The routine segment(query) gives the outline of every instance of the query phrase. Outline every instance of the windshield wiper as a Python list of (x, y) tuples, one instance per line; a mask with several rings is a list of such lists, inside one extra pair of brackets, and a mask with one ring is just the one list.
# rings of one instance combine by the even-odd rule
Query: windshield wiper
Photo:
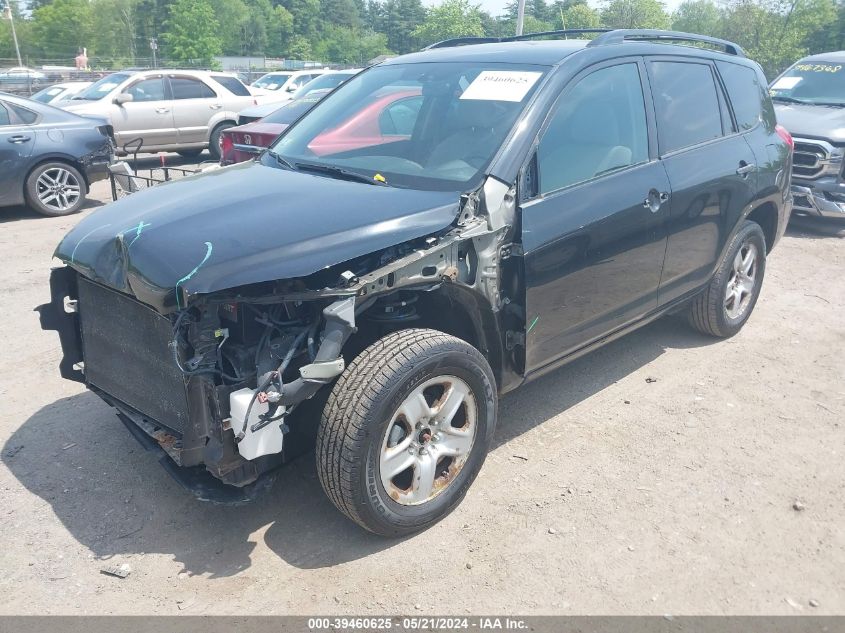
[(300, 170), (312, 171), (326, 174), (339, 179), (345, 179), (374, 185), (387, 186), (386, 182), (349, 170), (344, 169), (336, 166), (298, 162), (294, 165)]
[(777, 95), (772, 97), (772, 101), (780, 101), (788, 103), (792, 103), (805, 105), (809, 105), (812, 103), (799, 99), (793, 98), (793, 97)]
[(267, 154), (274, 158), (279, 165), (283, 167), (292, 171), (296, 171), (296, 167), (272, 149), (268, 149)]
[(845, 102), (835, 102), (817, 101), (812, 102), (806, 102), (810, 105), (815, 105), (831, 107), (845, 107)]

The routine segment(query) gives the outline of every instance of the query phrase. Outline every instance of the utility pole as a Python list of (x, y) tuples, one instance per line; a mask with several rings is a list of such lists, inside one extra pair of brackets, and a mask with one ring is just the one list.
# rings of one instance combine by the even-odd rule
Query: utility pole
[(153, 66), (154, 69), (157, 68), (156, 52), (158, 48), (157, 42), (157, 38), (153, 37), (150, 40), (149, 45), (152, 52)]
[(23, 66), (19, 47), (14, 24), (12, 9), (9, 0), (7, 0), (6, 5), (4, 11), (4, 17), (10, 20), (11, 28), (19, 66)]
[(526, 0), (518, 0), (518, 8), (516, 28), (516, 35), (522, 35), (523, 33), (524, 20), (525, 6)]

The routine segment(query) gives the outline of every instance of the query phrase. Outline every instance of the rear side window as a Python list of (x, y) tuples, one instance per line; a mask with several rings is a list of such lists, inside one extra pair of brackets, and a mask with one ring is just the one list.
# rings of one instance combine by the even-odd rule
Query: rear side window
[(194, 79), (176, 77), (170, 79), (171, 88), (173, 93), (173, 98), (178, 100), (183, 99), (215, 98), (217, 96), (212, 89), (202, 82)]
[(34, 123), (38, 117), (37, 113), (18, 105), (9, 103), (8, 106), (11, 110), (13, 119), (17, 118), (17, 122), (28, 125)]
[(757, 74), (753, 69), (728, 62), (716, 62), (717, 67), (727, 89), (729, 98), (733, 108), (739, 130), (748, 130), (754, 127), (761, 120), (762, 112), (762, 101), (764, 93)]
[(212, 75), (213, 79), (233, 94), (237, 96), (250, 96), (250, 93), (246, 86), (238, 79), (234, 77), (223, 75)]
[(638, 66), (632, 62), (598, 70), (583, 78), (564, 95), (540, 140), (538, 151), (539, 184), (541, 193), (547, 193), (621, 169), (648, 161), (648, 136), (643, 94)]
[(11, 124), (9, 113), (7, 109), (3, 103), (0, 103), (0, 126), (7, 126)]
[(719, 102), (713, 75), (709, 65), (685, 62), (658, 61), (650, 63), (653, 95), (657, 119), (660, 153), (663, 154), (723, 136)]

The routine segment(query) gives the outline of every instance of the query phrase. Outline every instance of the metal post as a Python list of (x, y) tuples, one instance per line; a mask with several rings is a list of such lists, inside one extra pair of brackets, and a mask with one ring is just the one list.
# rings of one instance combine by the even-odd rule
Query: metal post
[(11, 28), (19, 66), (23, 66), (14, 24), (12, 9), (9, 0), (7, 2), (4, 11), (4, 16), (10, 20)]
[(158, 47), (157, 44), (157, 38), (151, 38), (149, 43), (152, 53), (153, 69), (157, 68), (156, 52)]
[(516, 30), (516, 35), (522, 35), (523, 33), (524, 20), (525, 6), (526, 0), (518, 0), (518, 8)]

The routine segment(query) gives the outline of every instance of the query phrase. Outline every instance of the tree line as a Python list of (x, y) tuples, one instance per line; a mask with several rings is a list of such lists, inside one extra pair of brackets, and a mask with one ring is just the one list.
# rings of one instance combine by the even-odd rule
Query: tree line
[[(85, 46), (93, 69), (149, 64), (152, 54), (149, 42), (156, 41), (159, 60), (174, 65), (210, 66), (217, 55), (259, 56), (310, 60), (358, 66), (378, 56), (407, 53), (437, 41), (460, 36), (506, 36), (515, 33), (517, 2), (507, 5), (502, 15), (494, 16), (468, 0), (444, 0), (438, 6), (425, 7), (420, 0), (31, 0), (26, 11), (20, 5), (24, 0), (12, 1), (22, 55), (29, 59), (71, 64), (79, 49)], [(669, 28), (721, 37), (738, 43), (762, 66), (770, 78), (798, 58), (806, 54), (845, 49), (845, 0), (720, 0), (686, 0), (671, 14), (659, 0), (605, 0), (595, 9), (584, 0), (526, 0), (525, 32), (572, 28)], [(0, 58), (13, 58), (15, 54), (8, 21), (0, 21)]]

